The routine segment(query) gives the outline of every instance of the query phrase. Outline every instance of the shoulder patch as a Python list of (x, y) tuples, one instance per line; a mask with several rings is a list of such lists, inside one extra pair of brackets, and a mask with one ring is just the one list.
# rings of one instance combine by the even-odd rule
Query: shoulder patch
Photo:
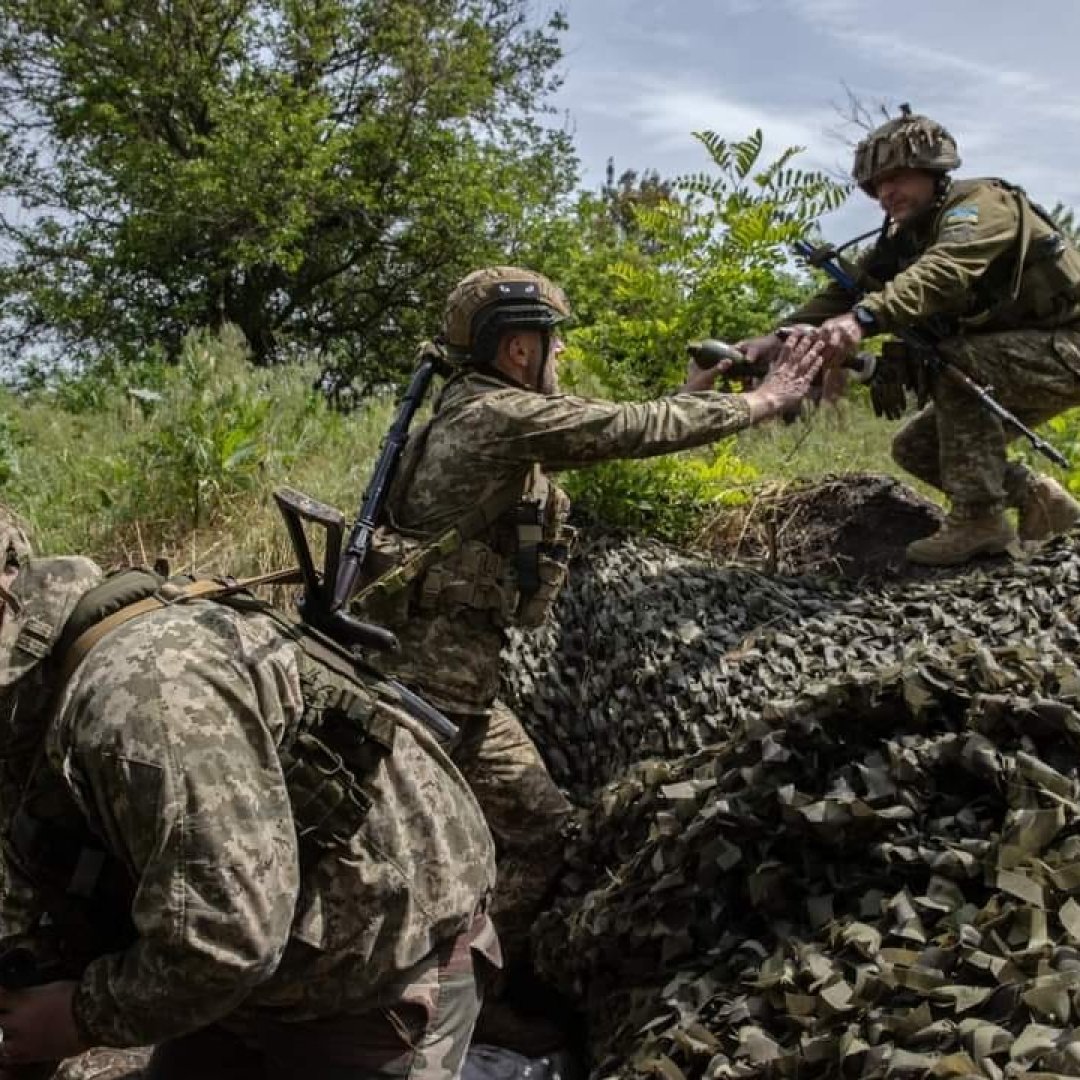
[(979, 222), (979, 208), (973, 204), (966, 204), (947, 210), (944, 214), (942, 220), (944, 228), (954, 225), (973, 225)]

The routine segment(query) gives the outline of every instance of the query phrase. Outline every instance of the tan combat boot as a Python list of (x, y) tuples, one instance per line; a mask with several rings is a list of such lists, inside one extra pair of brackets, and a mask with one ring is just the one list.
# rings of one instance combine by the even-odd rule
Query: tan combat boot
[(906, 547), (907, 560), (918, 564), (933, 566), (947, 566), (961, 564), (977, 555), (1002, 553), (1016, 542), (1017, 534), (1003, 511), (978, 514), (961, 513), (954, 510), (934, 535), (913, 542)]
[(1026, 496), (1019, 509), (1019, 536), (1022, 541), (1040, 543), (1069, 530), (1080, 521), (1080, 504), (1058, 481), (1046, 476), (1039, 476), (1031, 483)]

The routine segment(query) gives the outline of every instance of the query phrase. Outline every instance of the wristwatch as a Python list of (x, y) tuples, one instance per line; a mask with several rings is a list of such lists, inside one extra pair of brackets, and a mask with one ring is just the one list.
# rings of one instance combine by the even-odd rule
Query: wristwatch
[(878, 330), (876, 318), (872, 311), (860, 304), (856, 306), (851, 310), (865, 337), (872, 335)]

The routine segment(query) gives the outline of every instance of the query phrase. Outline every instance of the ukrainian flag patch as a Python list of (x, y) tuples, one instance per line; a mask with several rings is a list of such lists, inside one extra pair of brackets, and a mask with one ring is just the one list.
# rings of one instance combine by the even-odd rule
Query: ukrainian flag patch
[(943, 225), (947, 227), (953, 225), (975, 225), (979, 219), (979, 211), (976, 205), (963, 205), (947, 210), (943, 217)]

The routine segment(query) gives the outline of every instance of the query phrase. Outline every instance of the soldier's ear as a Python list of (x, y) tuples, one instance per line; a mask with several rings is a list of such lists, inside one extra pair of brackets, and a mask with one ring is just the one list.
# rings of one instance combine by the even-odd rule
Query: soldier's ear
[(497, 355), (498, 366), (507, 374), (520, 380), (522, 376), (528, 373), (532, 353), (528, 332), (512, 330), (503, 334), (500, 340)]

